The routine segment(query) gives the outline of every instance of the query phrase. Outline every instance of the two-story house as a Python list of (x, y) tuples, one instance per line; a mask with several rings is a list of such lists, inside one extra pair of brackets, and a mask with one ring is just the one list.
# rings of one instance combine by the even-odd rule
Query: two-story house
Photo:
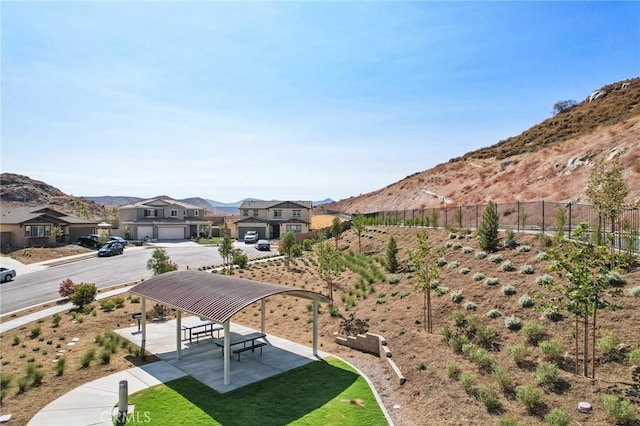
[(313, 206), (312, 201), (257, 201), (244, 201), (239, 208), (239, 212), (240, 218), (235, 223), (237, 227), (237, 237), (242, 240), (247, 231), (257, 231), (260, 239), (278, 239), (287, 232), (291, 231), (295, 233), (304, 233), (309, 232), (313, 210)]
[(12, 207), (3, 205), (0, 220), (0, 235), (2, 247), (24, 247), (53, 245), (57, 243), (75, 243), (82, 235), (96, 233), (98, 226), (98, 221), (72, 216), (48, 207), (24, 206)]
[(192, 238), (209, 235), (212, 223), (205, 219), (206, 209), (174, 200), (168, 197), (158, 197), (119, 207), (120, 226), (129, 230), (131, 239), (174, 240)]

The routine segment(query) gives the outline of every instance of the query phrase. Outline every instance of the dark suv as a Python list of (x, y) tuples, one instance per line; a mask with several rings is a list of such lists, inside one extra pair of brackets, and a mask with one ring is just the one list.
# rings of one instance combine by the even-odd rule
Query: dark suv
[(100, 237), (96, 234), (91, 234), (89, 235), (83, 236), (78, 239), (78, 244), (81, 246), (92, 248), (99, 248), (104, 244), (100, 242)]

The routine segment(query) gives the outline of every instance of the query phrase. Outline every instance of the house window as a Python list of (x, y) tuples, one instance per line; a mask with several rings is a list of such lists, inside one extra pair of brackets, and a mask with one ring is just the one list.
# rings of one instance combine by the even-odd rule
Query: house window
[(47, 237), (51, 235), (51, 225), (25, 225), (25, 236), (32, 237)]
[(287, 232), (292, 231), (290, 232), (298, 233), (302, 232), (302, 225), (296, 224), (290, 224), (286, 225), (286, 230)]
[(154, 209), (145, 209), (144, 212), (144, 217), (156, 217), (156, 210)]
[(249, 210), (247, 209), (243, 209), (243, 216), (249, 216)]
[(301, 217), (301, 210), (293, 210), (292, 212), (292, 216), (295, 217)]
[(253, 216), (255, 217), (259, 216), (259, 211), (256, 209), (254, 209), (253, 212)]
[(276, 218), (282, 218), (282, 210), (274, 210), (273, 213), (273, 217)]
[(199, 216), (199, 211), (198, 210), (194, 210), (194, 216)]
[(173, 217), (178, 217), (178, 211), (176, 210), (171, 210), (170, 212), (170, 216)]

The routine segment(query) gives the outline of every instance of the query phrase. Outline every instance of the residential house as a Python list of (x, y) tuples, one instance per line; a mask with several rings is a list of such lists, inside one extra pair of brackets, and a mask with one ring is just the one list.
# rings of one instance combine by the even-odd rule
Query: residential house
[(56, 243), (75, 243), (81, 236), (97, 232), (99, 222), (66, 214), (48, 207), (21, 206), (19, 207), (3, 206), (0, 217), (0, 238), (2, 247), (27, 247), (52, 245)]
[(191, 205), (163, 196), (144, 200), (128, 205), (119, 207), (120, 226), (129, 231), (129, 238), (136, 240), (150, 239), (155, 240), (178, 240), (210, 235), (211, 223), (205, 218), (206, 210), (200, 207)]
[(257, 231), (260, 239), (280, 239), (281, 236), (290, 231), (297, 233), (305, 233), (309, 232), (313, 210), (313, 206), (312, 201), (275, 201), (245, 200), (239, 207), (240, 219), (235, 222), (237, 229), (237, 233), (238, 239), (242, 239), (248, 230)]

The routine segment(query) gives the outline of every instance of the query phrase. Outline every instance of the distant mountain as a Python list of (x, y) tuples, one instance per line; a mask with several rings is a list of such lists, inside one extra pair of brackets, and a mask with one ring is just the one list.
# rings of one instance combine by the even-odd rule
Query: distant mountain
[(139, 197), (123, 196), (86, 196), (82, 198), (84, 198), (92, 201), (98, 204), (109, 206), (114, 206), (118, 207), (121, 206), (135, 203), (144, 199)]
[(334, 201), (334, 200), (330, 198), (326, 198), (326, 199), (318, 201), (313, 201), (313, 206), (320, 206), (326, 204), (333, 203)]

